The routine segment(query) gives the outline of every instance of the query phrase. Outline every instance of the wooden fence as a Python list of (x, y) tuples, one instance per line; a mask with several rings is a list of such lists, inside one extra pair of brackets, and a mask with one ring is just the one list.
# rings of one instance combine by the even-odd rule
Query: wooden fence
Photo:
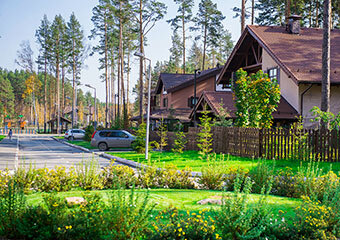
[[(249, 128), (227, 127), (212, 127), (213, 136), (212, 147), (214, 152), (219, 153), (224, 153), (238, 156), (256, 158), (261, 157), (267, 159), (286, 159), (315, 160), (333, 162), (340, 161), (340, 131), (336, 130), (327, 130), (323, 131), (319, 130), (309, 130), (303, 129), (299, 130), (281, 129), (263, 129)], [(185, 150), (198, 150), (196, 140), (199, 129), (195, 128), (190, 128), (186, 135), (188, 142)], [(168, 150), (172, 148), (175, 136), (174, 133), (168, 133)], [(151, 140), (158, 140), (156, 133), (151, 133)]]

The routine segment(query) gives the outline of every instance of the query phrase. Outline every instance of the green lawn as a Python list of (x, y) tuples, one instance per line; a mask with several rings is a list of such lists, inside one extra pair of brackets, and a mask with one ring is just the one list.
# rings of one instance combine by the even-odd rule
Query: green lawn
[[(149, 190), (151, 201), (157, 202), (156, 210), (162, 210), (167, 208), (171, 206), (178, 207), (182, 211), (197, 211), (201, 210), (205, 208), (219, 208), (215, 205), (200, 205), (196, 203), (203, 199), (209, 198), (213, 196), (222, 196), (223, 192), (222, 191), (202, 190), (192, 190), (158, 189)], [(278, 213), (279, 209), (287, 213), (287, 215), (293, 215), (293, 209), (298, 206), (301, 200), (297, 199), (283, 197), (273, 196), (268, 196), (268, 204), (272, 209), (274, 213)], [(29, 204), (36, 205), (42, 203), (43, 199), (42, 197), (42, 193), (35, 193), (33, 194), (27, 195), (27, 200)], [(80, 191), (74, 191), (64, 192), (58, 193), (59, 196), (66, 197), (81, 197), (84, 191), (78, 190)], [(97, 190), (95, 191), (91, 191), (91, 193), (97, 193), (101, 195), (104, 201), (108, 201), (108, 194), (113, 190)], [(258, 199), (260, 195), (256, 194), (251, 194), (249, 200), (250, 203)], [(148, 190), (136, 190), (137, 193), (142, 193)]]
[[(185, 151), (183, 154), (177, 155), (171, 152), (151, 152), (149, 156), (150, 161), (148, 162), (144, 159), (144, 154), (139, 154), (132, 151), (128, 152), (112, 152), (108, 154), (146, 164), (152, 164), (158, 167), (165, 167), (168, 165), (175, 165), (178, 169), (182, 169), (186, 167), (190, 167), (194, 171), (201, 171), (202, 167), (206, 166), (209, 162), (200, 160), (199, 157), (198, 152), (194, 151)], [(216, 154), (217, 159), (220, 164), (228, 167), (239, 168), (239, 167), (250, 170), (256, 166), (258, 160), (249, 158), (233, 156), (230, 155)], [(309, 162), (303, 162), (296, 160), (276, 160), (275, 163), (275, 169), (278, 170), (286, 167), (290, 167), (295, 173), (300, 166), (307, 166)], [(325, 162), (320, 162), (319, 167), (324, 169), (324, 171), (328, 171), (332, 164), (332, 170), (336, 172), (340, 172), (340, 162), (329, 163)], [(274, 160), (263, 160), (267, 163), (273, 165)]]
[(0, 135), (0, 141), (1, 141), (7, 136), (4, 135)]
[(84, 141), (77, 140), (73, 141), (68, 141), (69, 143), (79, 146), (89, 149), (96, 149), (96, 147), (92, 147), (90, 142)]

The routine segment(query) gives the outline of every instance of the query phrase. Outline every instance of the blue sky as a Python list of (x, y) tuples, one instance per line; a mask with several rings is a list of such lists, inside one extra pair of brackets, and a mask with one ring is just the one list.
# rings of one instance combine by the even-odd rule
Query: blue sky
[[(56, 14), (61, 14), (67, 22), (73, 11), (83, 27), (85, 35), (88, 36), (93, 26), (91, 21), (92, 13), (92, 8), (97, 4), (98, 0), (0, 0), (0, 67), (12, 70), (20, 67), (15, 64), (15, 60), (20, 43), (24, 40), (29, 40), (36, 57), (38, 53), (38, 46), (35, 41), (35, 32), (39, 25), (45, 13), (51, 22)], [(164, 19), (158, 22), (148, 35), (148, 45), (146, 48), (146, 56), (151, 58), (153, 65), (157, 61), (169, 60), (169, 49), (171, 46), (171, 36), (172, 32), (167, 20), (176, 15), (177, 7), (172, 0), (160, 0), (168, 6), (168, 12)], [(81, 77), (81, 82), (91, 84), (97, 87), (97, 96), (103, 102), (105, 98), (104, 84), (100, 81), (99, 77), (101, 73), (98, 69), (98, 56), (94, 55), (86, 60), (86, 67), (82, 70)], [(232, 33), (232, 39), (236, 42), (240, 35), (240, 26), (239, 19), (234, 19), (233, 16), (232, 8), (241, 2), (233, 0), (212, 0), (218, 5), (218, 9), (226, 16), (224, 23), (225, 27)], [(138, 62), (136, 58), (132, 63), (131, 86), (133, 86), (138, 78)], [(199, 0), (195, 0), (195, 6), (194, 12), (195, 14), (198, 6)], [(91, 41), (87, 40), (87, 44), (95, 45), (95, 41)], [(186, 47), (190, 47), (191, 43)], [(85, 90), (88, 89), (81, 87)]]

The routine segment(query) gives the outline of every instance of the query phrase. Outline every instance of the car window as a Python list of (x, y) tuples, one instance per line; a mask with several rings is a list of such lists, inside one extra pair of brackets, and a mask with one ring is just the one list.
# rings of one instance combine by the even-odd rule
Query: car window
[(129, 136), (123, 132), (117, 132), (117, 137), (123, 138), (127, 138)]
[(79, 130), (73, 130), (73, 133), (79, 133)]
[(99, 135), (101, 137), (107, 137), (107, 136), (109, 132), (100, 132)]

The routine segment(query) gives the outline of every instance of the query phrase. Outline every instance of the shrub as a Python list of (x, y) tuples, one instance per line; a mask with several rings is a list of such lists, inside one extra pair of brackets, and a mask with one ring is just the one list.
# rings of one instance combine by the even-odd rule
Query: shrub
[(92, 160), (84, 161), (81, 162), (77, 165), (76, 170), (76, 174), (77, 182), (79, 186), (86, 190), (89, 189), (102, 189), (103, 187), (103, 181), (101, 176), (100, 167), (98, 162), (93, 156)]
[(214, 220), (206, 213), (210, 210), (202, 210), (197, 213), (193, 212), (191, 214), (188, 210), (186, 213), (179, 213), (178, 208), (169, 208), (169, 209), (159, 212), (158, 216), (156, 216), (156, 220), (153, 224), (154, 230), (154, 234), (149, 238), (151, 239), (178, 240), (183, 239), (188, 239), (213, 240), (222, 239), (220, 235), (216, 232), (216, 227), (214, 224)]
[(300, 196), (300, 195), (297, 190), (296, 185), (297, 179), (292, 171), (292, 168), (288, 167), (283, 168), (278, 171), (276, 176), (274, 176), (272, 192), (270, 193), (277, 195), (289, 197), (295, 197)]
[(32, 186), (35, 190), (39, 190), (44, 192), (57, 191), (57, 192), (70, 190), (74, 187), (76, 183), (76, 179), (75, 172), (74, 168), (72, 167), (67, 170), (65, 166), (55, 166), (55, 168), (50, 170), (48, 168), (44, 168), (36, 169), (34, 171), (35, 177), (36, 175), (35, 180)]
[(9, 170), (7, 169), (3, 170), (0, 170), (0, 196), (5, 193), (5, 192), (8, 188), (8, 182), (10, 181), (11, 177), (9, 173)]
[(145, 153), (146, 135), (146, 125), (143, 121), (138, 127), (138, 128), (136, 132), (136, 140), (132, 143), (132, 147), (136, 152), (141, 153)]
[(186, 168), (182, 170), (177, 170), (175, 166), (174, 166), (169, 165), (165, 170), (162, 170), (160, 175), (159, 176), (159, 186), (166, 188), (177, 189), (192, 189), (196, 186), (195, 185), (192, 178), (191, 170), (190, 168)]
[(94, 133), (94, 127), (92, 125), (88, 125), (85, 129), (85, 133), (84, 140), (87, 141), (91, 141), (92, 134)]
[(261, 193), (261, 190), (266, 183), (270, 181), (273, 177), (274, 171), (274, 164), (273, 167), (271, 167), (262, 160), (259, 160), (255, 168), (252, 169), (249, 173), (249, 175), (253, 182), (252, 191), (252, 192), (257, 193)]
[(222, 188), (224, 181), (226, 172), (227, 174), (227, 169), (225, 166), (221, 166), (217, 160), (216, 159), (216, 155), (214, 159), (213, 157), (209, 162), (207, 166), (203, 167), (201, 171), (202, 175), (199, 178), (199, 182), (205, 190), (206, 189), (218, 190), (222, 189)]
[(229, 195), (223, 195), (221, 209), (218, 211), (214, 210), (214, 217), (216, 220), (217, 227), (219, 228), (224, 239), (256, 239), (265, 238), (267, 233), (266, 232), (267, 227), (271, 222), (271, 212), (267, 205), (266, 197), (270, 190), (270, 186), (265, 190), (263, 187), (262, 193), (266, 193), (266, 195), (261, 196), (259, 200), (253, 204), (249, 204), (248, 200), (252, 185), (251, 179), (247, 177), (244, 184), (243, 191), (241, 189), (242, 180), (237, 176), (234, 186), (234, 192)]
[(178, 153), (179, 154), (183, 153), (183, 149), (184, 149), (187, 143), (186, 135), (185, 135), (183, 131), (179, 131), (175, 133), (176, 138), (175, 138), (174, 142), (174, 146), (172, 150), (174, 153)]
[[(317, 201), (313, 201), (308, 197), (303, 197), (303, 204), (296, 209), (296, 218), (294, 221), (295, 232), (297, 236), (297, 239), (324, 239), (322, 240), (331, 239), (337, 239), (337, 235), (339, 234), (338, 230), (339, 222), (334, 222), (334, 215), (331, 207), (324, 205)], [(338, 234), (334, 234), (334, 229)]]
[(227, 169), (227, 172), (224, 176), (224, 187), (226, 191), (233, 191), (234, 189), (235, 181), (237, 177), (240, 180), (241, 184), (242, 188), (243, 187), (244, 181), (247, 176), (248, 176), (249, 172), (250, 171), (241, 167), (233, 168), (235, 167), (231, 167)]
[(7, 184), (7, 188), (5, 189), (0, 197), (0, 236), (2, 237), (15, 238), (19, 238), (17, 229), (18, 227), (18, 223), (24, 210), (26, 202), (22, 186), (14, 181), (15, 180), (10, 179)]
[(132, 188), (131, 190), (127, 191), (121, 190), (113, 191), (110, 197), (110, 204), (108, 210), (108, 220), (107, 218), (109, 229), (108, 238), (111, 239), (123, 240), (128, 239), (134, 240), (135, 239), (141, 239), (146, 238), (146, 234), (148, 233), (148, 220), (156, 204), (152, 204), (149, 199), (149, 193), (136, 194)]
[(137, 179), (137, 186), (141, 187), (142, 188), (154, 188), (159, 187), (159, 180), (161, 173), (155, 166), (150, 166), (146, 167), (143, 167), (138, 170)]
[(104, 188), (129, 188), (134, 185), (136, 184), (136, 178), (134, 169), (130, 168), (130, 167), (122, 165), (113, 165), (113, 163), (109, 166), (104, 168), (102, 172)]
[(157, 142), (156, 140), (154, 143), (157, 150), (163, 151), (164, 149), (168, 144), (167, 139), (168, 141), (167, 132), (167, 127), (164, 122), (163, 118), (162, 118), (158, 127), (157, 133), (156, 131), (158, 138), (159, 136), (159, 141)]
[(13, 178), (16, 183), (23, 189), (25, 193), (29, 193), (31, 191), (32, 185), (35, 182), (36, 178), (35, 168), (33, 167), (32, 163), (30, 163), (28, 169), (26, 169), (25, 164), (25, 162), (22, 162), (22, 164), (20, 164), (14, 173)]
[(200, 131), (198, 132), (197, 145), (200, 150), (199, 153), (201, 161), (202, 160), (209, 160), (210, 158), (210, 154), (212, 150), (211, 145), (212, 147), (212, 135), (211, 131), (212, 123), (212, 118), (208, 116), (209, 112), (205, 110), (203, 111), (202, 112), (202, 117), (199, 118), (200, 122), (199, 127)]

